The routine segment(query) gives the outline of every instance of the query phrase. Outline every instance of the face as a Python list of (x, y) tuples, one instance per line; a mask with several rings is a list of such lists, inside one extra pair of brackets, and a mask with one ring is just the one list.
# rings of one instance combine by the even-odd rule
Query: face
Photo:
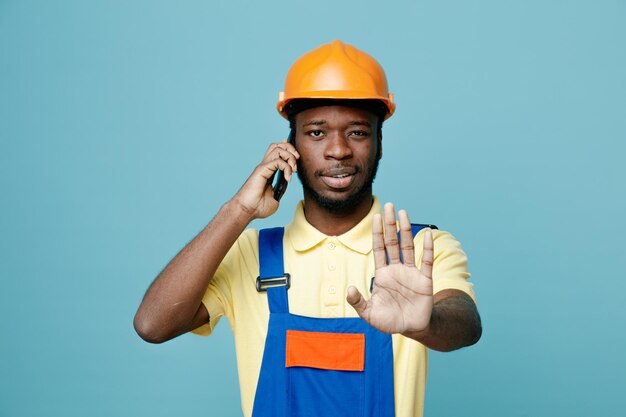
[(371, 198), (373, 182), (380, 157), (380, 139), (378, 135), (378, 116), (368, 110), (343, 106), (325, 106), (304, 110), (295, 116), (296, 136), (296, 147), (301, 157), (298, 162), (298, 174), (303, 186), (305, 197), (313, 201), (323, 208), (336, 212), (349, 211), (358, 203)]

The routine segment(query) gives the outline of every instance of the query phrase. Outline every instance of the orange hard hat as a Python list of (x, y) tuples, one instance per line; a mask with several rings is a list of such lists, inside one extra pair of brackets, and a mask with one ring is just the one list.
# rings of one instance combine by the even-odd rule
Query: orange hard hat
[(290, 68), (286, 78), (284, 91), (280, 92), (277, 108), (282, 117), (288, 118), (286, 106), (292, 99), (353, 99), (378, 100), (383, 103), (387, 110), (384, 119), (389, 118), (395, 111), (395, 106), (393, 94), (389, 93), (386, 76), (382, 67), (372, 56), (348, 44), (336, 40), (328, 44), (323, 45), (301, 56)]

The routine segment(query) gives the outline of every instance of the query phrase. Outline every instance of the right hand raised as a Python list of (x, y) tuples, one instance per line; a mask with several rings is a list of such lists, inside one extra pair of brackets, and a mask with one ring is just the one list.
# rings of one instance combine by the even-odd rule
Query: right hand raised
[(245, 212), (250, 214), (250, 220), (267, 217), (273, 214), (278, 208), (279, 203), (274, 199), (273, 194), (272, 182), (277, 170), (283, 170), (286, 181), (290, 181), (293, 173), (297, 171), (297, 159), (301, 158), (294, 146), (286, 141), (278, 143), (272, 143), (269, 147), (263, 159), (231, 201), (241, 206)]

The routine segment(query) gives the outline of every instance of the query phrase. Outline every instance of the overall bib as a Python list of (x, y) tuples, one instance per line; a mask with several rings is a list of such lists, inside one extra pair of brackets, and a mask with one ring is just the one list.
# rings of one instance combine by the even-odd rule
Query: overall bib
[[(283, 228), (262, 229), (259, 233), (259, 249), (260, 275), (257, 281), (257, 291), (267, 291), (270, 315), (263, 359), (253, 406), (252, 417), (395, 417), (392, 340), (390, 335), (380, 332), (359, 318), (314, 318), (290, 314), (288, 303), (289, 274), (285, 274), (283, 260)], [(426, 225), (412, 225), (414, 235)]]

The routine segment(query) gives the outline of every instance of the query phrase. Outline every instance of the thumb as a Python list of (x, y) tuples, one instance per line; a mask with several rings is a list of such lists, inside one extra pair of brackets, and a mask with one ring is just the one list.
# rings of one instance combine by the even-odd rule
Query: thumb
[(359, 291), (353, 285), (348, 288), (346, 300), (355, 310), (360, 317), (363, 317), (367, 306), (367, 302)]

